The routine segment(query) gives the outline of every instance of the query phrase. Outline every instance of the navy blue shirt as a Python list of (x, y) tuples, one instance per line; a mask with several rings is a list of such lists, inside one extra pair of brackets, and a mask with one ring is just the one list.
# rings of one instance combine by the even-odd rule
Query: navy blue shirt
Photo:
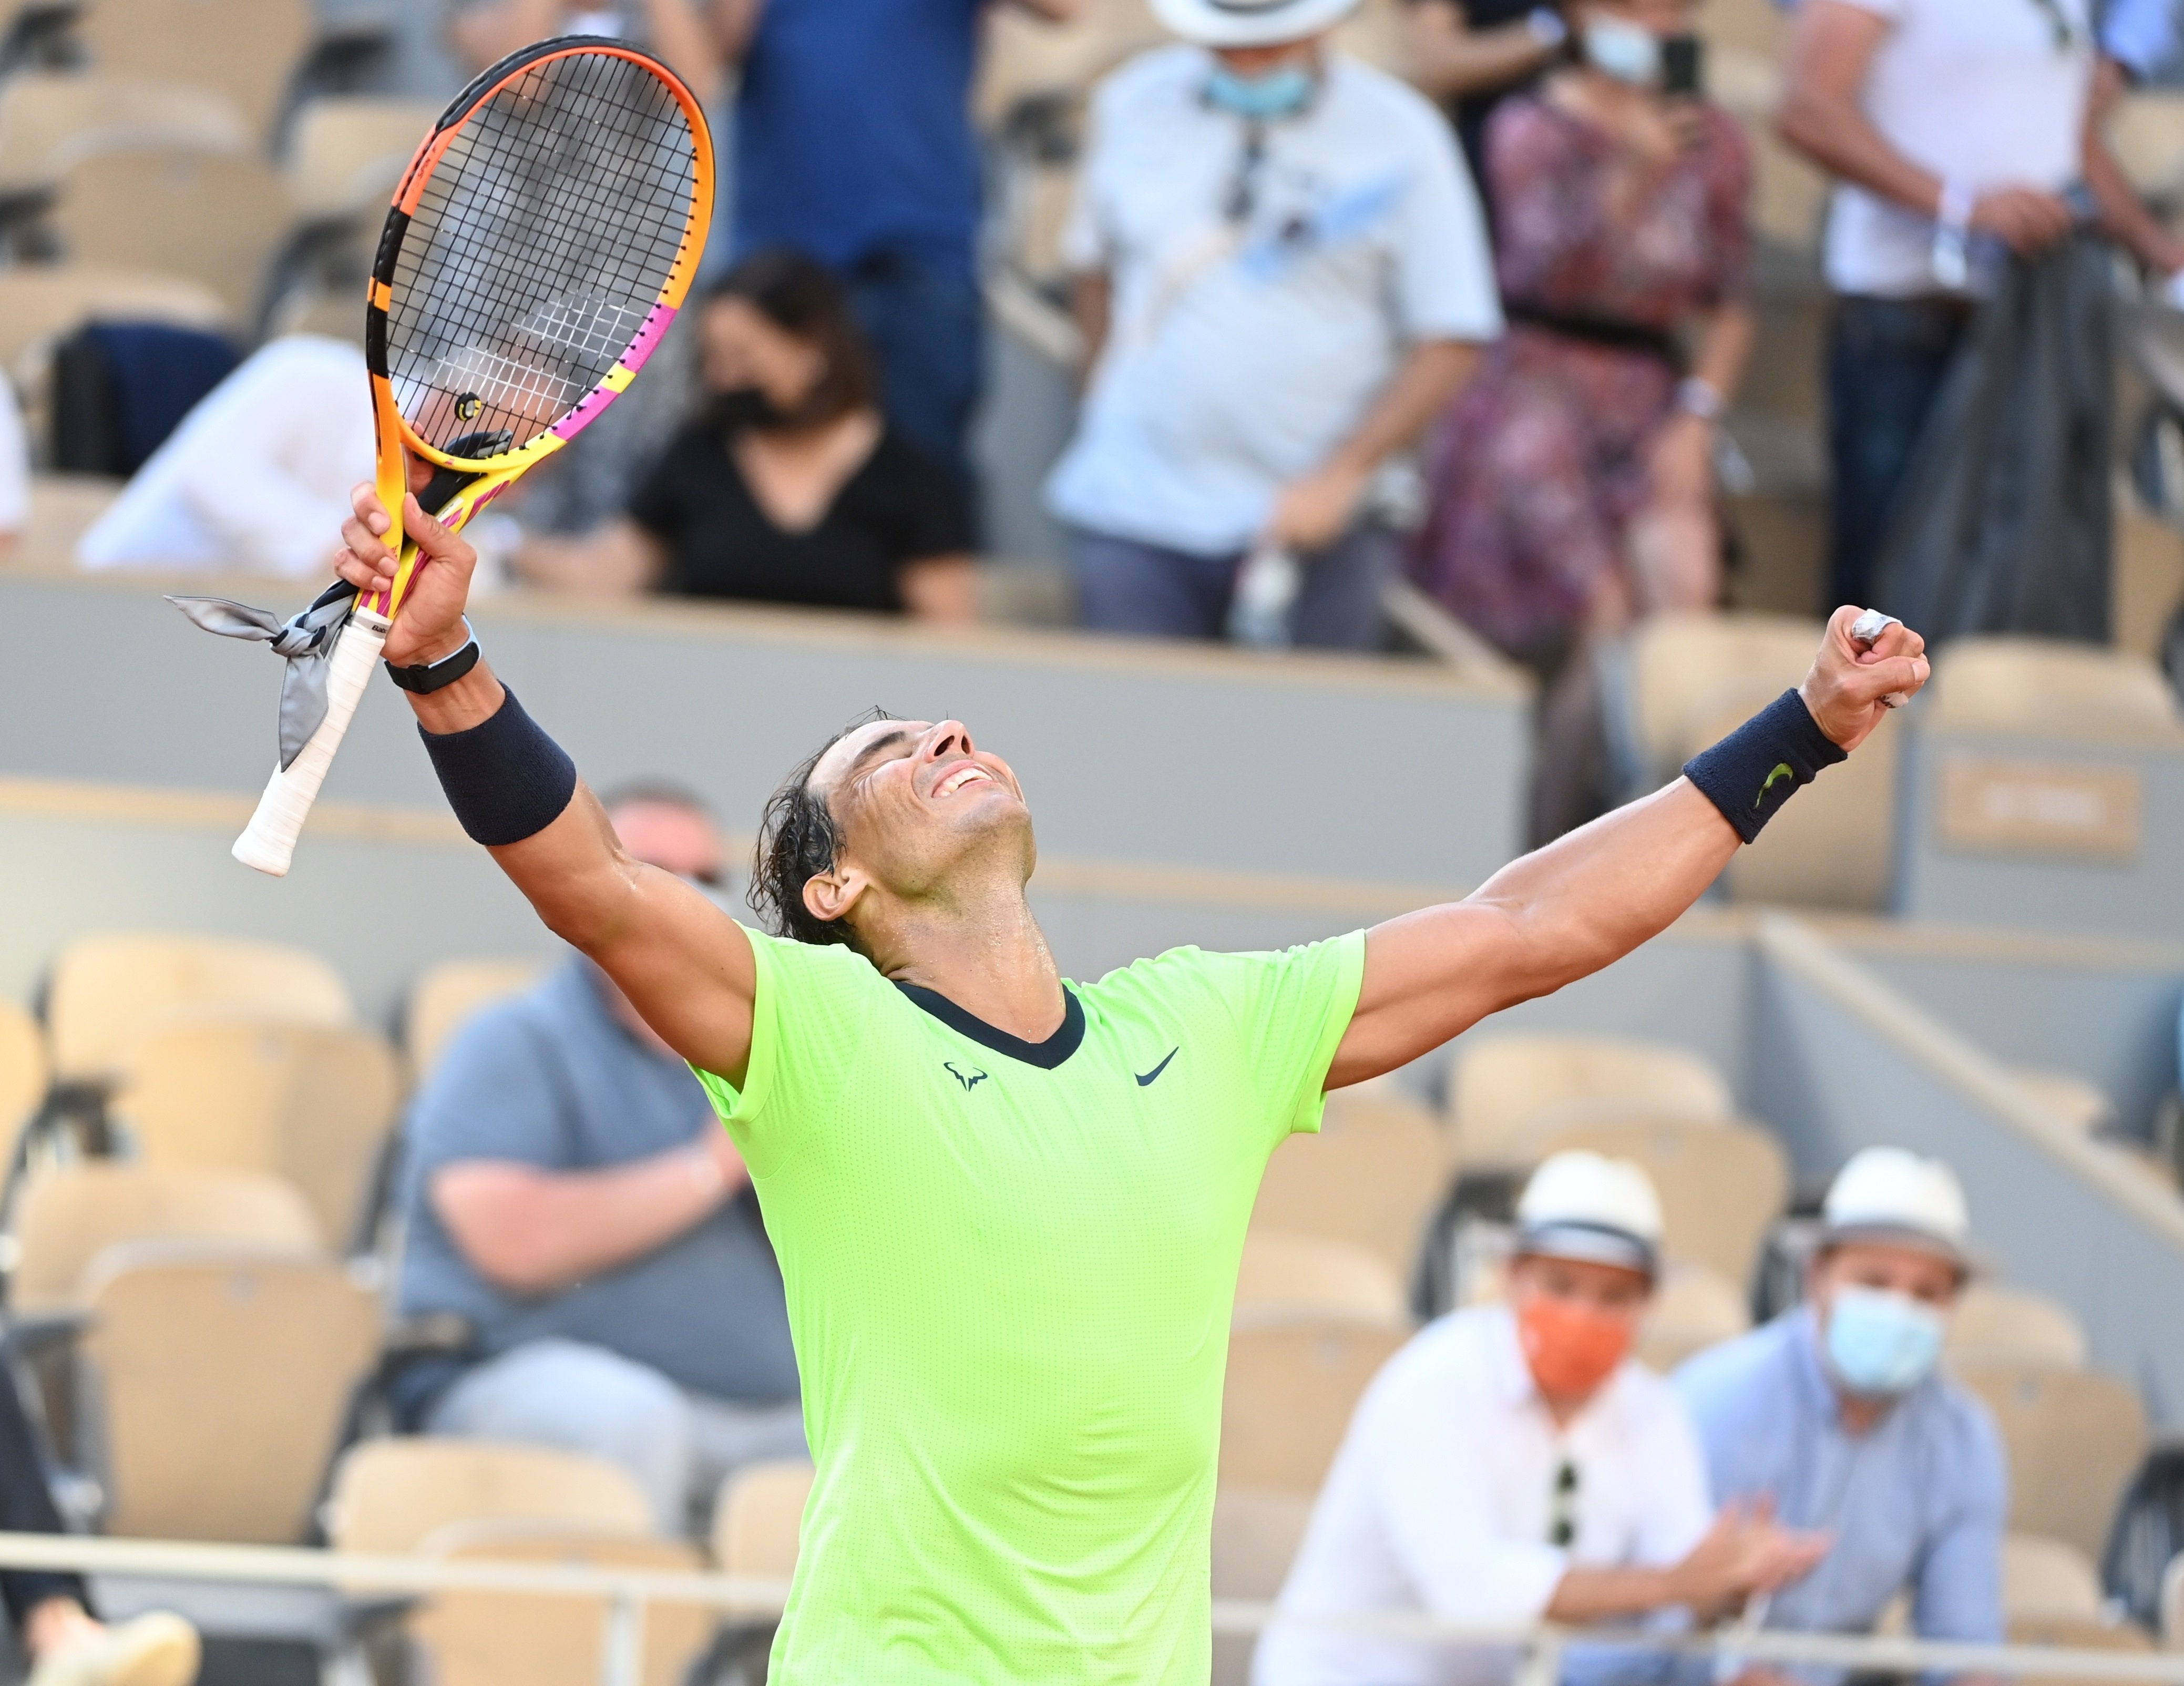
[(877, 254), (902, 252), (967, 276), (972, 273), (980, 200), (978, 160), (968, 111), (982, 0), (771, 0), (764, 8), (743, 69), (735, 108), (734, 243), (737, 253), (785, 244), (844, 271)]
[(398, 1297), (404, 1315), (452, 1310), (476, 1326), (487, 1356), (549, 1336), (593, 1343), (658, 1370), (689, 1391), (750, 1404), (794, 1398), (799, 1384), (778, 1269), (750, 1190), (654, 1253), (558, 1292), (525, 1298), (491, 1286), (462, 1255), (425, 1195), (431, 1175), (451, 1162), (492, 1159), (568, 1172), (619, 1165), (689, 1144), (716, 1121), (710, 1103), (686, 1064), (642, 1042), (612, 1016), (585, 963), (573, 959), (526, 993), (482, 1011), (461, 1030), (415, 1106), (408, 1132), (403, 1203), (408, 1227)]

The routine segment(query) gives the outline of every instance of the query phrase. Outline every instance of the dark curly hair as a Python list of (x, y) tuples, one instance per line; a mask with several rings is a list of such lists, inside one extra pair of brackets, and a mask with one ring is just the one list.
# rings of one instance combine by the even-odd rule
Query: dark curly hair
[(766, 803), (754, 854), (748, 902), (773, 934), (807, 944), (855, 946), (855, 935), (844, 920), (819, 920), (809, 910), (801, 893), (808, 880), (835, 866), (840, 840), (827, 801), (811, 790), (809, 782), (817, 764), (831, 749), (855, 731), (872, 722), (899, 718), (876, 706), (846, 723), (790, 773)]

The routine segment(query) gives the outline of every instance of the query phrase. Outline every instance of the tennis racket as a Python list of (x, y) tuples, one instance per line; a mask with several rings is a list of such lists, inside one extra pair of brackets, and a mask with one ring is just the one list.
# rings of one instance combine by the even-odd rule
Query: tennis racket
[(398, 557), (393, 588), (357, 600), (327, 657), (326, 717), (293, 759), (276, 770), (232, 853), (246, 864), (276, 876), (287, 873), (304, 823), (402, 606), (418, 559), (415, 544), (400, 531), (411, 452), (435, 466), (419, 505), (456, 530), (532, 466), (566, 444), (630, 385), (682, 304), (705, 239), (714, 191), (710, 139), (698, 102), (681, 81), (655, 58), (607, 38), (569, 36), (537, 43), (495, 64), (454, 101), (411, 159), (384, 226), (370, 282), (365, 347), (376, 420), (378, 496), (396, 522), (386, 539)]

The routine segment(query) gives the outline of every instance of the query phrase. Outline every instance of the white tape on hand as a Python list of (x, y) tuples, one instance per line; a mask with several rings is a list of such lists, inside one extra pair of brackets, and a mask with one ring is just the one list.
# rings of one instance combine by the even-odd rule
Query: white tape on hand
[(371, 611), (359, 609), (343, 624), (328, 662), (326, 717), (287, 768), (276, 768), (246, 829), (232, 846), (235, 859), (275, 877), (287, 874), (302, 827), (382, 653), (390, 622)]
[[(1879, 611), (1869, 609), (1860, 615), (1849, 628), (1848, 636), (1853, 645), (1863, 650), (1870, 650), (1890, 626), (1902, 624), (1899, 619)], [(1908, 700), (1905, 693), (1887, 693), (1880, 699), (1883, 706), (1892, 709), (1903, 706)]]

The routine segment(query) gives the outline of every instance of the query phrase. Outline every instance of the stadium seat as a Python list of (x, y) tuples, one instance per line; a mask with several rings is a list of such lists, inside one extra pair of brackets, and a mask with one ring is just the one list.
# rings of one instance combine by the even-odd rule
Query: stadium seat
[(118, 478), (85, 474), (33, 473), (31, 483), (28, 517), (14, 545), (0, 555), (0, 567), (63, 574), (75, 571), (77, 546), (84, 534), (118, 496), (125, 483)]
[(137, 1242), (183, 1242), (262, 1248), (270, 1253), (320, 1254), (322, 1239), (308, 1206), (298, 1191), (277, 1178), (239, 1171), (165, 1169), (103, 1160), (58, 1166), (29, 1179), (16, 1214), (17, 1261), (9, 1278), (8, 1304), (18, 1312), (62, 1311), (81, 1307), (89, 1292), (88, 1280), (109, 1249)]
[(254, 156), (176, 148), (108, 149), (72, 163), (59, 177), (47, 221), (70, 262), (167, 270), (202, 282), (220, 298), (232, 320), (251, 321), (259, 305), (269, 260), (292, 218), (286, 184), (267, 163)]
[(2105, 1597), (2094, 1560), (2079, 1549), (2063, 1541), (2013, 1532), (2003, 1538), (2001, 1555), (2003, 1608), (2006, 1618), (2098, 1620)]
[(81, 75), (31, 75), (13, 78), (0, 87), (0, 195), (35, 192), (52, 185), (77, 160), (106, 150), (179, 148), (207, 152), (248, 153), (254, 139), (248, 123), (226, 98), (208, 90), (167, 82)]
[[(1309, 1523), (1313, 1501), (1311, 1493), (1223, 1486), (1217, 1491), (1212, 1527), (1212, 1592), (1216, 1599), (1270, 1604), (1277, 1598)], [(1255, 1639), (1251, 1635), (1217, 1632), (1213, 1637), (1212, 1686), (1247, 1686)]]
[(1262, 1183), (1251, 1219), (1252, 1229), (1324, 1237), (1371, 1249), (1402, 1277), (1412, 1270), (1427, 1219), (1444, 1192), (1448, 1175), (1448, 1142), (1429, 1112), (1395, 1096), (1340, 1091), (1329, 1097), (1322, 1130), (1318, 1135), (1291, 1135), (1274, 1151)]
[(2058, 735), (2135, 736), (2173, 732), (2178, 724), (2176, 706), (2159, 670), (2151, 660), (2110, 650), (2031, 638), (1988, 636), (1957, 639), (1936, 654), (1924, 724), (1933, 728), (2033, 733), (2049, 738)]
[(181, 934), (109, 934), (82, 938), (69, 945), (53, 963), (45, 1011), (57, 1076), (68, 1080), (110, 1080), (121, 1075), (136, 1041), (169, 1022), (214, 1013), (248, 1013), (309, 1024), (345, 1027), (354, 1020), (348, 989), (328, 963), (304, 950), (277, 945)]
[(370, 1554), (405, 1554), (417, 1550), (438, 1532), (457, 1524), (496, 1521), (641, 1536), (652, 1527), (649, 1507), (633, 1479), (618, 1465), (599, 1457), (545, 1448), (453, 1438), (409, 1438), (367, 1441), (346, 1451), (337, 1465), (326, 1518), (329, 1543), (338, 1550)]
[(1735, 1286), (1750, 1281), (1767, 1230), (1784, 1209), (1791, 1184), (1786, 1155), (1771, 1134), (1752, 1125), (1634, 1110), (1627, 1116), (1598, 1115), (1568, 1124), (1546, 1122), (1519, 1133), (1523, 1163), (1534, 1163), (1555, 1152), (1581, 1150), (1635, 1162), (1645, 1170), (1661, 1198), (1664, 1226), (1663, 1251), (1671, 1260), (1703, 1265)]
[(0, 1142), (12, 1146), (20, 1128), (37, 1106), (46, 1090), (47, 1073), (43, 1039), (35, 1021), (14, 1003), (0, 999)]
[(1729, 714), (1741, 721), (1804, 679), (1825, 628), (1818, 620), (1765, 614), (1693, 612), (1662, 615), (1644, 622), (1632, 636), (1630, 721), (1649, 789), (1671, 779), (1691, 753), (1693, 740)]
[(0, 270), (0, 367), (32, 397), (38, 384), (36, 365), (53, 343), (82, 324), (93, 320), (148, 321), (217, 331), (228, 327), (236, 318), (219, 294), (200, 282), (153, 265), (144, 269), (120, 269), (90, 264), (58, 263), (16, 265)]
[(2097, 1559), (2106, 1545), (2119, 1499), (2144, 1454), (2148, 1436), (2144, 1410), (2136, 1390), (2113, 1377), (2042, 1365), (1960, 1365), (1957, 1376), (1987, 1404), (1998, 1424), (2011, 1468), (2011, 1528), (2061, 1540)]
[(2173, 203), (2184, 191), (2184, 97), (2173, 88), (2133, 89), (2117, 102), (2107, 124), (2109, 143), (2128, 178), (2142, 196)]
[(315, 221), (366, 215), (375, 226), (382, 216), (407, 162), (435, 122), (441, 107), (436, 103), (359, 95), (315, 98), (298, 111), (290, 136), (286, 167), (292, 199), (298, 215)]
[(2046, 1295), (1975, 1280), (1960, 1299), (1949, 1328), (1947, 1351), (1948, 1361), (1957, 1366), (2044, 1365), (2082, 1371), (2087, 1360), (2086, 1334), (2068, 1307)]
[(1665, 1271), (1640, 1331), (1636, 1353), (1643, 1362), (1664, 1375), (1696, 1353), (1748, 1331), (1752, 1324), (1747, 1296), (1727, 1278), (1700, 1264), (1676, 1264)]
[(280, 1544), (302, 1543), (355, 1388), (370, 1371), (379, 1341), (378, 1298), (334, 1261), (187, 1242), (145, 1242), (109, 1249), (92, 1265), (85, 1292), (91, 1320), (81, 1354), (93, 1378), (109, 1533)]
[(466, 1019), (482, 1007), (524, 989), (535, 981), (543, 969), (535, 963), (509, 960), (459, 960), (443, 963), (429, 969), (419, 979), (410, 994), (404, 1015), (404, 1043), (415, 1080), (421, 1085), (430, 1076), (451, 1040)]
[(1522, 1035), (1494, 1036), (1466, 1048), (1458, 1061), (1449, 1097), (1458, 1157), (1464, 1167), (1509, 1163), (1521, 1133), (1552, 1124), (1580, 1122), (1589, 1111), (1626, 1112), (1637, 1105), (1669, 1114), (1727, 1120), (1733, 1108), (1730, 1090), (1721, 1075), (1702, 1058), (1670, 1045), (1586, 1037)]
[(2075, 1072), (2052, 1068), (2014, 1066), (2011, 1072), (2020, 1085), (2042, 1103), (2064, 1116), (2080, 1131), (2091, 1136), (2113, 1120), (2115, 1110), (2113, 1101), (2097, 1084)]
[(1323, 1320), (1353, 1322), (1369, 1327), (1409, 1328), (1402, 1281), (1380, 1257), (1353, 1242), (1262, 1229), (1250, 1233), (1244, 1247), (1234, 1307), (1236, 1326)]
[(1407, 1337), (1405, 1330), (1367, 1328), (1348, 1321), (1242, 1327), (1231, 1331), (1223, 1399), (1219, 1470), (1222, 1482), (1306, 1493), (1316, 1491), (1338, 1449), (1357, 1399), (1379, 1369)]
[[(439, 1594), (407, 1618), (406, 1632), (424, 1653), (422, 1673), (437, 1686), (593, 1686), (609, 1676), (603, 1664), (611, 1631), (606, 1599), (587, 1596), (462, 1591)], [(421, 1544), (421, 1554), (453, 1561), (521, 1562), (675, 1574), (699, 1573), (704, 1566), (695, 1549), (684, 1543), (610, 1531), (501, 1521), (451, 1524)], [(679, 1686), (713, 1628), (716, 1612), (703, 1605), (661, 1601), (647, 1605), (642, 1627), (643, 1660), (637, 1686)]]
[(193, 1166), (261, 1172), (285, 1178), (303, 1193), (328, 1242), (344, 1246), (356, 1231), (371, 1175), (394, 1122), (402, 1092), (397, 1055), (383, 1038), (366, 1030), (237, 1018), (172, 1025), (148, 1037), (133, 1053), (112, 1109), (131, 1131), (142, 1162), (157, 1166)]
[(724, 1574), (758, 1578), (786, 1579), (794, 1572), (798, 1555), (801, 1521), (814, 1480), (814, 1466), (804, 1460), (766, 1460), (744, 1466), (727, 1478), (719, 1488), (712, 1521), (711, 1546), (716, 1564)]
[(103, 74), (135, 75), (214, 90), (230, 99), (259, 137), (269, 136), (314, 35), (309, 0), (89, 0), (77, 30), (94, 70)]

